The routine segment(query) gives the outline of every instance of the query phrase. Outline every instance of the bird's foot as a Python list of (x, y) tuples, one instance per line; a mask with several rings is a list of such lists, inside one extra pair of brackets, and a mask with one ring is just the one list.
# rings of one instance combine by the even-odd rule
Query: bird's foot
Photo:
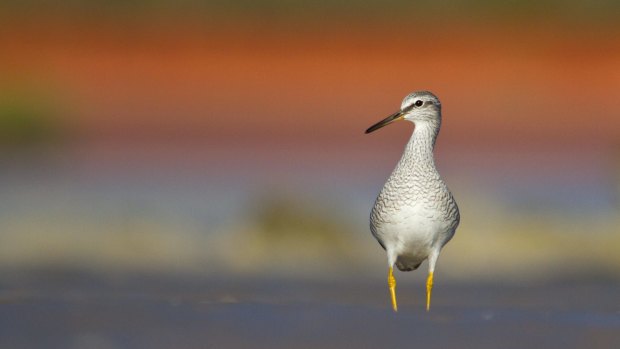
[(427, 295), (427, 300), (426, 307), (427, 313), (430, 309), (431, 293), (432, 292), (433, 284), (433, 272), (430, 272), (427, 279), (426, 287)]
[(398, 310), (396, 296), (395, 290), (396, 286), (396, 281), (394, 276), (393, 275), (393, 268), (394, 267), (390, 266), (388, 276), (388, 284), (391, 297), (392, 307), (395, 312), (399, 311)]

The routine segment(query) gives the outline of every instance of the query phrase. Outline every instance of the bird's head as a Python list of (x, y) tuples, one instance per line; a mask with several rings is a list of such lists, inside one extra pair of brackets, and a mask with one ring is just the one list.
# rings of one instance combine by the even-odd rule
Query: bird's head
[(417, 125), (418, 124), (426, 123), (431, 125), (435, 125), (439, 126), (441, 122), (441, 104), (438, 98), (430, 92), (426, 91), (418, 91), (410, 94), (405, 97), (401, 105), (400, 111), (393, 114), (373, 125), (365, 131), (366, 133), (370, 133), (395, 121), (405, 120), (410, 121)]

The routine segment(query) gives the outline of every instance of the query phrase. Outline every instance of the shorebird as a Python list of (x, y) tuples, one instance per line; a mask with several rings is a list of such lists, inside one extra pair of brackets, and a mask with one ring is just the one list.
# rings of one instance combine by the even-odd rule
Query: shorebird
[(414, 130), (401, 158), (377, 197), (370, 216), (370, 231), (387, 253), (388, 265), (388, 284), (393, 310), (397, 311), (396, 282), (393, 272), (394, 264), (400, 271), (409, 271), (417, 269), (424, 260), (428, 259), (428, 275), (426, 285), (426, 310), (429, 311), (435, 266), (442, 247), (452, 238), (460, 221), (460, 215), (457, 204), (448, 188), (440, 176), (434, 163), (433, 150), (441, 125), (441, 103), (435, 95), (427, 91), (418, 91), (405, 96), (399, 111), (378, 122), (366, 130), (367, 134), (396, 121), (405, 120), (414, 122)]

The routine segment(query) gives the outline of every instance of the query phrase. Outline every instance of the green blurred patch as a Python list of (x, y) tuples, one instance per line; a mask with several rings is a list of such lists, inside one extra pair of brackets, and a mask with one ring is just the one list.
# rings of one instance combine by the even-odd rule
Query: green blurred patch
[(428, 0), (409, 1), (405, 0), (365, 0), (353, 2), (349, 0), (319, 0), (315, 1), (295, 0), (212, 0), (208, 1), (194, 0), (133, 0), (129, 1), (113, 0), (94, 0), (90, 1), (78, 0), (60, 1), (40, 0), (5, 0), (0, 3), (0, 18), (12, 19), (16, 13), (27, 15), (33, 12), (82, 19), (86, 17), (98, 20), (114, 18), (132, 21), (151, 16), (181, 17), (185, 18), (195, 16), (205, 19), (226, 21), (232, 18), (254, 18), (258, 20), (290, 20), (294, 23), (306, 19), (306, 24), (321, 23), (326, 20), (347, 21), (354, 19), (361, 19), (368, 24), (373, 24), (374, 20), (427, 22), (444, 18), (484, 21), (493, 20), (501, 21), (518, 18), (530, 21), (535, 20), (547, 22), (551, 19), (597, 25), (616, 23), (620, 2), (607, 0), (543, 0), (539, 1), (447, 0), (438, 1)]
[(325, 206), (308, 199), (284, 194), (272, 193), (257, 199), (251, 212), (253, 218), (250, 226), (245, 229), (240, 229), (235, 233), (227, 234), (228, 239), (222, 246), (220, 251), (231, 251), (234, 258), (222, 257), (227, 260), (226, 265), (240, 271), (253, 272), (262, 270), (281, 271), (295, 271), (295, 273), (324, 273), (327, 266), (345, 266), (349, 268), (355, 265), (356, 256), (360, 249), (355, 242), (352, 228), (346, 219), (333, 210), (328, 210)]
[(261, 236), (268, 240), (279, 240), (292, 237), (312, 240), (329, 244), (338, 244), (342, 243), (342, 235), (351, 232), (351, 229), (340, 219), (334, 215), (321, 211), (318, 206), (314, 206), (305, 202), (296, 201), (290, 198), (276, 196), (262, 200), (260, 205), (257, 209), (256, 219), (257, 227)]
[(59, 118), (59, 109), (55, 103), (52, 103), (50, 98), (43, 97), (39, 94), (34, 92), (26, 92), (4, 91), (0, 90), (0, 147), (17, 147), (17, 148), (48, 145), (59, 141), (62, 137), (62, 124)]

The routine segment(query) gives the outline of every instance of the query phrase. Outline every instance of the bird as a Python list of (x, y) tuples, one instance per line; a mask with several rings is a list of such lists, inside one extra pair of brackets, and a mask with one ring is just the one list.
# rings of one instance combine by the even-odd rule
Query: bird
[(393, 311), (398, 311), (396, 296), (396, 281), (393, 270), (394, 265), (402, 271), (411, 271), (417, 269), (423, 261), (428, 260), (428, 275), (426, 283), (426, 312), (430, 310), (431, 297), (435, 267), (440, 253), (445, 244), (451, 240), (460, 222), (460, 213), (455, 199), (440, 175), (435, 165), (433, 152), (441, 124), (441, 101), (430, 91), (418, 91), (409, 94), (403, 100), (399, 110), (368, 128), (364, 133), (368, 134), (394, 122), (404, 120), (414, 123), (414, 129), (399, 161), (378, 195), (370, 214), (370, 229), (372, 234), (387, 253), (388, 267), (388, 285)]

